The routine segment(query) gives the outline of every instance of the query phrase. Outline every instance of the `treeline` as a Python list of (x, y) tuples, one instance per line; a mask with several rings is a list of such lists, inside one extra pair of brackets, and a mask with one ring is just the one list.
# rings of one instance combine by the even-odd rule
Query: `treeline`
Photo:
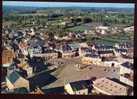
[[(80, 19), (79, 16), (74, 16), (70, 19), (68, 19), (72, 24), (73, 22), (73, 26), (77, 26), (78, 25), (87, 23), (92, 22), (96, 22), (103, 23), (105, 25), (110, 26), (114, 24), (121, 24), (128, 25), (130, 26), (134, 24), (134, 16), (132, 14), (120, 13), (89, 13), (85, 13), (85, 15), (80, 16)], [(65, 22), (67, 20), (63, 20), (63, 18), (67, 17), (62, 14), (48, 14), (47, 16), (43, 15), (22, 15), (14, 14), (16, 15), (12, 15), (4, 16), (3, 19), (5, 21), (13, 21), (20, 25), (24, 26), (28, 24), (30, 24), (31, 25), (34, 21), (36, 25), (43, 25), (43, 26), (47, 24), (48, 21), (53, 21), (60, 20), (60, 19)]]
[(104, 24), (105, 25), (121, 24), (129, 25), (130, 26), (134, 24), (134, 15), (130, 14), (122, 13), (105, 13), (107, 14), (103, 13), (91, 13), (91, 15), (90, 15), (94, 22), (100, 22)]

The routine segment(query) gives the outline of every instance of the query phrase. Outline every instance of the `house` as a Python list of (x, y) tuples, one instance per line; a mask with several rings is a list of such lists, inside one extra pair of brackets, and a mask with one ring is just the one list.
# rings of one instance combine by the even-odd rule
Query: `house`
[(29, 65), (25, 60), (20, 60), (20, 64), (17, 64), (18, 68), (19, 68), (26, 71), (27, 72), (27, 76), (31, 76), (33, 73), (33, 68), (30, 66)]
[(98, 51), (99, 56), (102, 57), (115, 57), (115, 54), (113, 50), (109, 50), (107, 51)]
[(91, 82), (88, 80), (82, 80), (80, 81), (72, 82), (65, 85), (64, 88), (67, 93), (71, 95), (88, 95), (90, 88)]
[(2, 51), (2, 65), (3, 67), (7, 67), (11, 65), (13, 61), (14, 57), (15, 59), (15, 54), (13, 50), (5, 49)]
[(125, 62), (120, 65), (120, 74), (129, 73), (133, 73), (133, 63), (128, 61)]
[(41, 46), (37, 46), (32, 48), (33, 52), (33, 54), (38, 54), (42, 53), (42, 47)]
[(81, 60), (82, 62), (82, 64), (90, 65), (91, 64), (96, 64), (96, 65), (100, 63), (101, 62), (101, 58), (100, 60), (99, 55), (95, 54), (87, 54), (83, 56)]
[[(107, 60), (109, 61), (103, 61), (103, 65), (110, 67), (114, 67), (113, 66), (115, 67), (119, 67), (120, 65), (120, 63), (114, 60), (109, 60), (111, 61)], [(114, 65), (112, 65), (112, 64), (113, 64)]]
[(32, 94), (42, 94), (43, 95), (44, 94), (43, 90), (42, 90), (38, 87), (33, 91), (29, 93)]
[[(68, 58), (75, 57), (76, 56), (76, 52), (78, 51), (74, 51), (78, 48), (75, 46), (76, 47), (72, 46), (67, 45), (69, 44), (64, 44), (62, 45), (58, 47), (60, 48), (56, 48), (56, 52), (57, 50), (60, 54), (58, 55), (63, 58)], [(72, 45), (73, 45), (73, 44), (72, 43)], [(71, 49), (71, 47), (72, 47), (72, 48)], [(72, 49), (73, 49), (73, 50), (72, 51)]]
[(79, 45), (77, 44), (71, 43), (73, 44), (68, 44), (68, 46), (72, 49), (70, 50), (75, 51), (79, 49)]
[(134, 74), (133, 69), (133, 62), (131, 61), (132, 62), (127, 61), (123, 63), (120, 65), (120, 79), (119, 80), (124, 83), (128, 85), (133, 87), (133, 72)]
[(14, 32), (13, 37), (16, 38), (22, 38), (23, 36), (24, 35), (22, 31), (16, 31), (18, 32)]
[(23, 87), (19, 88), (14, 89), (14, 90), (13, 94), (28, 94), (29, 92), (27, 88)]
[(87, 43), (79, 43), (79, 47), (83, 47), (88, 48), (89, 47)]
[(115, 48), (111, 45), (98, 44), (96, 44), (95, 47), (96, 50), (101, 51), (109, 51), (114, 49)]
[(92, 49), (85, 47), (80, 47), (79, 50), (79, 56), (83, 56), (87, 54), (91, 54), (92, 50)]
[(125, 43), (120, 43), (119, 46), (119, 48), (129, 49), (134, 47), (134, 43), (132, 42), (123, 42)]
[(126, 32), (134, 32), (134, 26), (129, 26), (131, 27), (127, 27), (123, 29), (125, 33)]
[(134, 79), (133, 78), (133, 73), (123, 73), (125, 74), (121, 74), (120, 77), (120, 81), (124, 83), (125, 84), (129, 85), (129, 86), (133, 87), (134, 83), (133, 85), (134, 81), (133, 83)]
[(103, 26), (99, 26), (95, 28), (96, 33), (103, 35), (106, 34), (109, 29), (109, 27)]
[(8, 75), (7, 74), (6, 80), (6, 84), (9, 90), (13, 90), (13, 89), (25, 87), (26, 88), (29, 90), (29, 81), (25, 79), (21, 76), (19, 74), (17, 71), (13, 71), (13, 72)]
[(40, 38), (41, 37), (35, 36), (31, 38), (28, 42), (29, 46), (32, 48), (39, 46), (42, 47), (45, 43), (45, 41)]
[(121, 55), (121, 54), (126, 53), (127, 53), (128, 50), (123, 48), (115, 48), (115, 52)]
[(134, 53), (134, 49), (133, 48), (129, 48), (128, 47), (127, 52), (123, 53), (121, 53), (121, 55), (123, 58), (132, 59), (133, 59)]
[(68, 58), (75, 57), (76, 56), (76, 52), (72, 51), (63, 51), (62, 54), (62, 58)]
[(66, 93), (64, 89), (64, 86), (59, 86), (61, 87), (56, 87), (45, 89), (43, 89), (44, 93), (47, 94), (60, 94), (64, 95)]
[(33, 36), (35, 35), (35, 32), (33, 28), (31, 28), (30, 31), (27, 32), (28, 35)]
[(19, 43), (19, 48), (24, 55), (28, 55), (28, 49), (27, 51), (28, 45), (26, 40), (23, 41)]
[(104, 78), (99, 78), (94, 81), (93, 82), (93, 88), (94, 88), (92, 92), (93, 94), (97, 93), (95, 94), (111, 95), (119, 95), (117, 96), (124, 95), (128, 95), (128, 91), (127, 87), (110, 79), (108, 78), (102, 77)]
[(58, 52), (55, 52), (57, 51), (46, 49), (48, 50), (46, 50), (42, 53), (37, 53), (33, 54), (33, 57), (42, 57), (46, 59), (46, 60), (53, 59), (59, 58), (58, 57)]

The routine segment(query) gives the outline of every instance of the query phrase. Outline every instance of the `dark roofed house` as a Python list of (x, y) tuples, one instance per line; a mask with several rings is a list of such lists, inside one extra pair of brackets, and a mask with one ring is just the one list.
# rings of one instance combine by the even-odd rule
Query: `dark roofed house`
[(19, 76), (17, 72), (12, 72), (8, 77), (11, 82), (11, 83), (15, 83), (20, 77), (20, 74)]
[(127, 51), (127, 49), (119, 48), (120, 49), (116, 48), (115, 51), (119, 53), (126, 53)]
[(27, 88), (23, 87), (19, 88), (14, 89), (14, 94), (28, 94), (29, 93)]
[(94, 47), (98, 50), (101, 51), (113, 50), (115, 48), (111, 45), (106, 45), (102, 44), (98, 44)]
[(14, 89), (24, 87), (28, 89), (29, 91), (29, 81), (25, 79), (21, 76), (20, 75), (17, 71), (13, 71), (13, 72), (8, 75), (7, 74), (6, 81), (6, 82), (8, 89), (12, 89), (10, 90)]
[(98, 58), (99, 56), (100, 55), (93, 53), (95, 54), (90, 53), (92, 54), (86, 54), (85, 57), (87, 57)]
[(33, 37), (35, 38), (30, 38), (32, 39), (28, 42), (30, 46), (30, 47), (34, 47), (41, 46), (42, 47), (45, 43), (45, 41), (38, 37)]
[(125, 67), (133, 70), (133, 63), (131, 63), (127, 61), (127, 62), (122, 63), (121, 65)]
[(74, 50), (78, 50), (79, 49), (79, 45), (77, 44), (68, 44), (68, 47), (69, 45), (71, 49)]
[(47, 94), (64, 94), (65, 92), (64, 87), (62, 85), (61, 87), (57, 87), (53, 88), (43, 89), (44, 93)]
[(115, 54), (113, 50), (110, 50), (106, 51), (98, 51), (98, 53), (100, 56), (101, 57), (115, 57)]
[(83, 95), (88, 95), (89, 92), (91, 87), (90, 85), (93, 84), (88, 80), (82, 80), (80, 81), (72, 82), (65, 85), (64, 87), (65, 91), (69, 94)]

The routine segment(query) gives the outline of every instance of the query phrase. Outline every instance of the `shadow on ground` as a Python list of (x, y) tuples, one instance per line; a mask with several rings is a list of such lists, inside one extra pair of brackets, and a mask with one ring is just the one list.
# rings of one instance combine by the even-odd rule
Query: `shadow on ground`
[(36, 87), (40, 87), (40, 88), (51, 83), (55, 82), (57, 79), (57, 78), (52, 75), (48, 73), (44, 73), (46, 72), (42, 73), (38, 74), (40, 75), (33, 76), (33, 77), (28, 79), (30, 83), (30, 89), (31, 91), (35, 89)]

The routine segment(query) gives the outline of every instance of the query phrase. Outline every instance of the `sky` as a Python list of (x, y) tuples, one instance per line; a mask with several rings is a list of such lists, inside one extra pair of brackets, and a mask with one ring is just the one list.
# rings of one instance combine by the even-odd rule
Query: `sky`
[(109, 7), (124, 8), (134, 8), (135, 5), (132, 3), (80, 3), (76, 2), (78, 3), (66, 2), (68, 3), (64, 2), (32, 2), (18, 1), (3, 1), (3, 3), (2, 1), (3, 5), (18, 6), (24, 6), (39, 7), (73, 7), (71, 6), (76, 7)]

